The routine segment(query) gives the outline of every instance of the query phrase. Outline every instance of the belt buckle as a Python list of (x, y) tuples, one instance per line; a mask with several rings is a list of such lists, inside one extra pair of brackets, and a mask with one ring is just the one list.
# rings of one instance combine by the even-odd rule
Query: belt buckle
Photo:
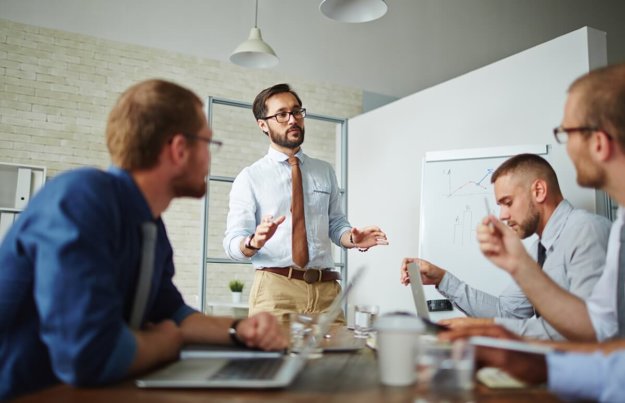
[(317, 282), (321, 277), (321, 270), (317, 269), (306, 269), (303, 274), (303, 278), (306, 283), (311, 284)]

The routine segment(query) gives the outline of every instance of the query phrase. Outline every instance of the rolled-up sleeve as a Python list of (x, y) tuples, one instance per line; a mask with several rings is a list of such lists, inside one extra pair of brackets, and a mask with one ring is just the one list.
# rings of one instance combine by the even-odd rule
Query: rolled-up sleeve
[(241, 241), (249, 235), (255, 232), (257, 220), (255, 199), (247, 170), (246, 168), (237, 177), (232, 185), (229, 201), (229, 211), (227, 218), (226, 230), (223, 242), (224, 251), (229, 258), (236, 261), (248, 261), (251, 259), (244, 255), (240, 248)]
[(333, 171), (329, 170), (330, 175), (331, 190), (328, 215), (329, 215), (329, 236), (333, 243), (339, 246), (342, 246), (340, 242), (341, 237), (345, 232), (350, 230), (351, 226), (345, 215), (342, 207), (340, 191), (338, 187), (338, 183), (335, 175)]

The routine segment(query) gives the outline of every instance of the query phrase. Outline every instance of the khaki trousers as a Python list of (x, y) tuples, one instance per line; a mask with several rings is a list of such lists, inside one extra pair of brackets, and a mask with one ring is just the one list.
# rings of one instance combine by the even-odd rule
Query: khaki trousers
[[(337, 281), (318, 282), (309, 284), (302, 280), (292, 279), (281, 275), (260, 270), (256, 270), (254, 281), (250, 292), (249, 303), (249, 316), (262, 312), (270, 312), (283, 322), (288, 322), (288, 314), (293, 312), (310, 313), (326, 312), (334, 299), (341, 292), (341, 287)], [(342, 311), (335, 322), (340, 323), (345, 323), (344, 315)]]

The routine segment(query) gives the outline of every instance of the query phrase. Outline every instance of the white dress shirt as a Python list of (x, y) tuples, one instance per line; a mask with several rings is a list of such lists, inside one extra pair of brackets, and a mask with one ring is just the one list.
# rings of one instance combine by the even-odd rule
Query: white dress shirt
[(621, 287), (625, 286), (624, 284), (617, 284), (618, 270), (618, 264), (620, 248), (620, 230), (625, 221), (625, 209), (620, 205), (617, 215), (617, 219), (613, 224), (610, 234), (606, 259), (606, 266), (602, 276), (597, 283), (592, 293), (586, 302), (587, 309), (598, 340), (603, 341), (613, 337), (618, 333), (617, 300), (617, 289), (616, 285)]
[[(291, 250), (291, 168), (288, 162), (288, 156), (270, 147), (268, 153), (249, 167), (244, 168), (234, 181), (230, 194), (229, 209), (227, 224), (223, 245), (226, 253), (231, 259), (238, 261), (250, 261), (240, 250), (241, 241), (249, 235), (254, 233), (263, 216), (272, 215), (274, 219), (282, 215), (286, 216), (286, 220), (280, 224), (272, 238), (256, 253), (251, 258), (254, 268), (271, 267), (286, 267), (294, 265)], [(306, 228), (309, 256), (308, 268), (334, 268), (335, 264), (332, 254), (331, 241), (340, 246), (341, 235), (351, 229), (341, 205), (341, 198), (335, 173), (330, 163), (309, 157), (300, 150), (295, 156), (299, 158), (302, 177)]]

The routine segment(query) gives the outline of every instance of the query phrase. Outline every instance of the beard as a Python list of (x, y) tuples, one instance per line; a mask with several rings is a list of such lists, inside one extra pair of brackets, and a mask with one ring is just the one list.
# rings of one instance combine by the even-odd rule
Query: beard
[(206, 180), (208, 173), (200, 179), (196, 171), (201, 164), (198, 161), (197, 154), (193, 153), (185, 170), (182, 174), (173, 180), (172, 185), (173, 192), (175, 197), (185, 197), (200, 198), (205, 195), (207, 188)]
[[(291, 149), (294, 149), (300, 146), (304, 142), (305, 132), (304, 127), (296, 125), (294, 125), (286, 129), (284, 133), (279, 133), (268, 128), (268, 134), (272, 141), (274, 143), (279, 146)], [(298, 129), (300, 133), (297, 139), (293, 140), (288, 140), (288, 131), (294, 129), (294, 128)]]
[(172, 184), (174, 192), (175, 197), (183, 197), (200, 198), (204, 196), (206, 192), (207, 185), (205, 180), (200, 183), (194, 183), (188, 178), (181, 178)]
[(604, 171), (597, 167), (592, 165), (589, 161), (585, 163), (574, 163), (576, 171), (576, 180), (578, 184), (582, 187), (600, 189), (604, 187), (606, 182), (606, 175)]
[(540, 215), (532, 202), (530, 204), (529, 210), (525, 219), (521, 222), (520, 222), (515, 230), (520, 238), (524, 239), (536, 233), (540, 219)]

